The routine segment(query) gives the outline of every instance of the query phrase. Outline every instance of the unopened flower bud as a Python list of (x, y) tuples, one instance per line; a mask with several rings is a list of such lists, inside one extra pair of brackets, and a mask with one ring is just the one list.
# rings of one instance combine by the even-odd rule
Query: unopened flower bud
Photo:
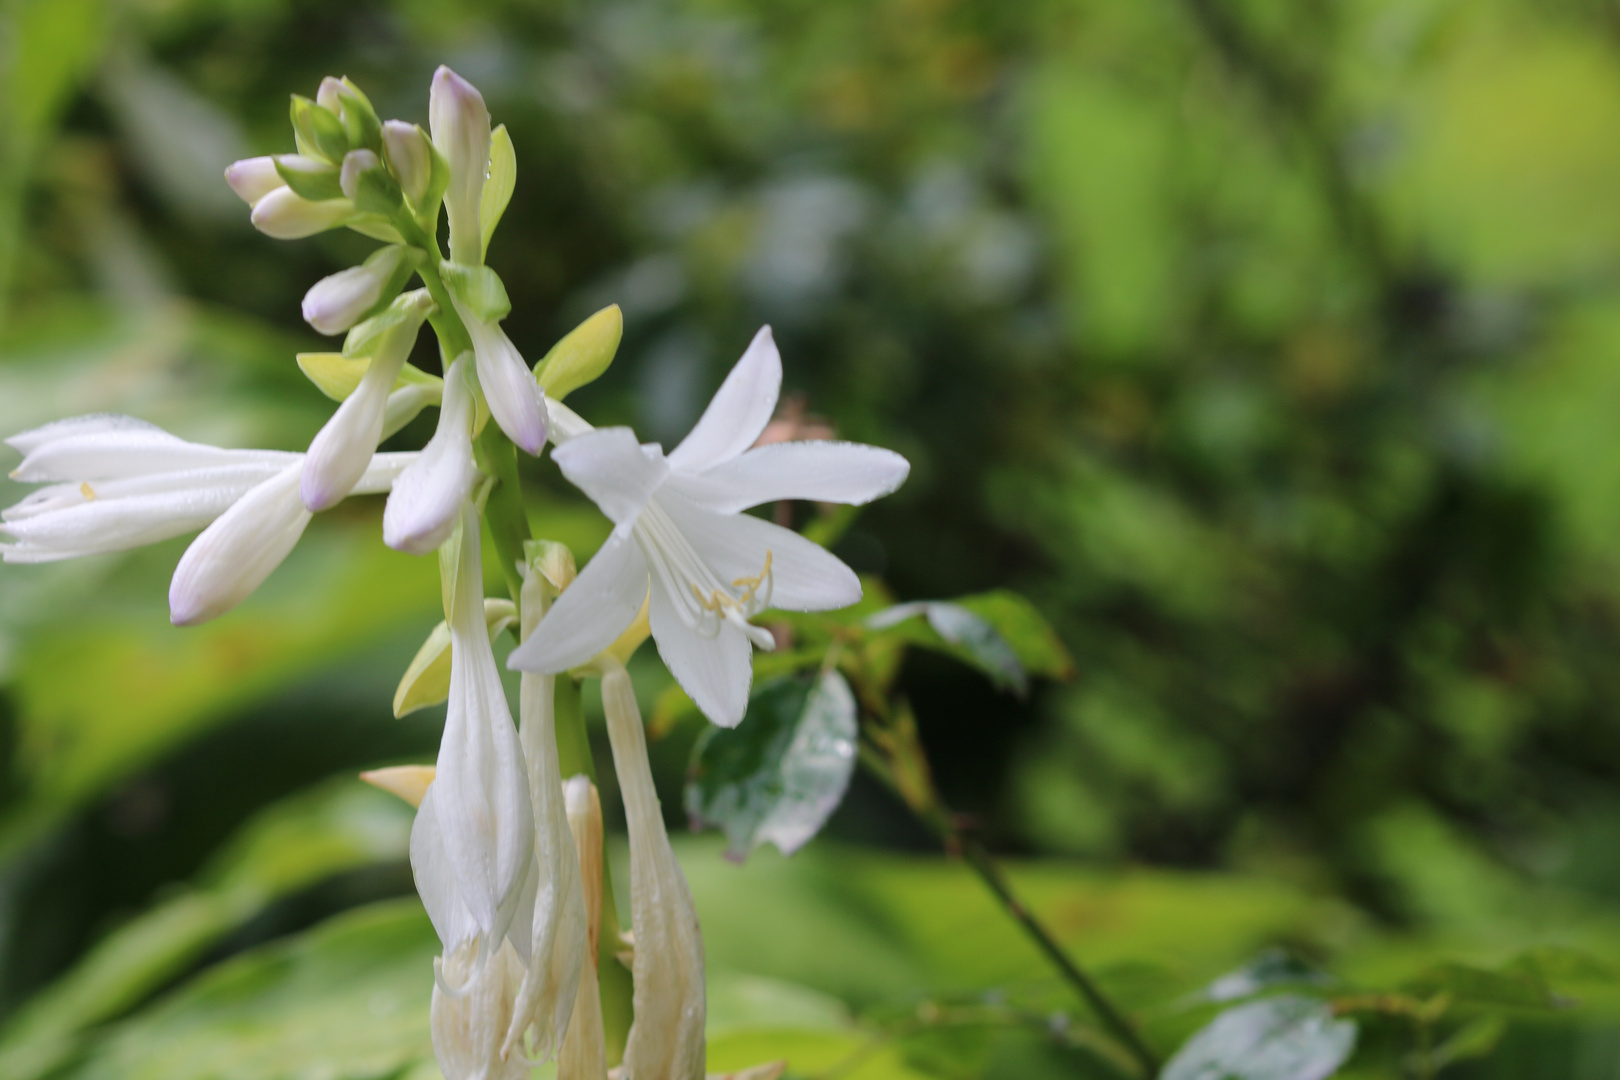
[(363, 264), (326, 277), (310, 288), (303, 299), (302, 312), (306, 321), (321, 334), (334, 335), (347, 331), (379, 303), (384, 289), (399, 268), (405, 254), (403, 247), (391, 245), (378, 250)]
[(432, 176), (432, 155), (431, 142), (419, 126), (392, 119), (382, 125), (383, 152), (392, 173), (398, 181), (412, 209), (419, 209), (429, 187)]
[(483, 252), (479, 216), (480, 200), (488, 166), (491, 140), (490, 117), (483, 98), (476, 88), (446, 67), (440, 66), (433, 80), (430, 97), (430, 126), (434, 145), (449, 163), (449, 181), (445, 201), (450, 233), (451, 261), (471, 266), (481, 265)]
[(353, 212), (353, 204), (344, 199), (313, 201), (302, 198), (289, 188), (283, 187), (270, 192), (261, 198), (254, 206), (251, 220), (254, 226), (270, 237), (278, 239), (301, 239), (342, 225)]
[(346, 198), (353, 200), (357, 197), (360, 174), (371, 169), (376, 168), (381, 164), (379, 157), (370, 150), (361, 149), (353, 151), (346, 155), (341, 166), (340, 179), (340, 188)]
[(224, 176), (234, 192), (247, 203), (252, 206), (270, 192), (286, 186), (286, 182), (281, 176), (272, 157), (264, 156), (240, 160), (227, 167)]
[(335, 113), (340, 111), (340, 92), (343, 87), (342, 81), (335, 77), (327, 76), (321, 82), (315, 99), (317, 104)]

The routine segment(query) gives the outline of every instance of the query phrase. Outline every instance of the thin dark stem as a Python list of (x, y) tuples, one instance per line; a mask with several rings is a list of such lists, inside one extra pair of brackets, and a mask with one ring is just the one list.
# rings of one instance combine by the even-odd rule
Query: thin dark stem
[(1137, 1033), (1127, 1018), (1068, 954), (1032, 911), (1019, 899), (987, 848), (977, 838), (963, 833), (955, 824), (955, 817), (935, 792), (930, 791), (930, 805), (920, 806), (899, 786), (882, 750), (863, 742), (858, 758), (871, 774), (902, 798), (921, 821), (937, 835), (949, 853), (960, 856), (971, 866), (1003, 907), (1065, 979), (1078, 991), (1106, 1030), (1119, 1041), (1140, 1066), (1146, 1079), (1157, 1077), (1160, 1065), (1156, 1056)]

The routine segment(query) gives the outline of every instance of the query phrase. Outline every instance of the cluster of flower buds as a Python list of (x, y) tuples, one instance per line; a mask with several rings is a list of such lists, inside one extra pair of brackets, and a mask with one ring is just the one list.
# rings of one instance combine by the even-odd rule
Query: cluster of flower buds
[[(341, 352), (300, 354), (299, 367), (338, 407), (303, 454), (195, 445), (129, 417), (93, 416), (58, 422), (8, 439), (25, 457), (13, 478), (47, 485), (3, 513), (6, 562), (44, 561), (115, 551), (202, 529), (179, 563), (169, 592), (172, 621), (193, 624), (225, 613), (267, 579), (317, 514), (350, 495), (388, 492), (381, 532), (391, 548), (440, 557), (445, 615), (400, 684), (395, 712), (448, 704), (437, 764), (367, 774), (418, 807), (410, 848), (417, 886), (444, 949), (435, 966), (431, 1019), (435, 1053), (448, 1080), (526, 1077), (530, 1062), (557, 1056), (560, 1080), (604, 1080), (606, 1056), (594, 964), (602, 900), (600, 810), (588, 779), (561, 777), (553, 708), (556, 677), (598, 677), (629, 830), (635, 1019), (623, 1054), (625, 1080), (704, 1080), (703, 948), (695, 908), (665, 831), (625, 662), (649, 635), (668, 669), (711, 721), (734, 727), (746, 713), (754, 648), (771, 649), (774, 636), (751, 620), (770, 607), (811, 612), (849, 605), (862, 594), (854, 572), (812, 541), (745, 511), (780, 499), (861, 504), (897, 489), (910, 466), (890, 450), (823, 439), (796, 443), (765, 435), (780, 395), (782, 364), (768, 327), (759, 331), (687, 438), (668, 454), (624, 428), (595, 429), (561, 401), (608, 368), (623, 330), (616, 306), (592, 315), (531, 370), (499, 325), (511, 303), (484, 253), (516, 185), (513, 146), (472, 86), (444, 67), (433, 77), (428, 132), (399, 120), (382, 121), (348, 79), (324, 79), (314, 100), (293, 97), (295, 153), (234, 163), (226, 177), (265, 234), (286, 240), (346, 226), (385, 243), (361, 264), (319, 281), (304, 298), (304, 317), (321, 334), (346, 334)], [(513, 447), (537, 456), (551, 438), (555, 464), (613, 521), (612, 535), (581, 572), (561, 544), (530, 540), (516, 553), (509, 537), (528, 533)], [(429, 405), (440, 408), (434, 436), (419, 453), (378, 453), (381, 443)], [(514, 625), (521, 639), (508, 664), (523, 672), (517, 725), (503, 691), (491, 639)], [(480, 550), (487, 517), (513, 587), (511, 600), (485, 599)], [(424, 322), (438, 338), (442, 379), (408, 362)], [(448, 259), (438, 245), (439, 206), (448, 220)]]

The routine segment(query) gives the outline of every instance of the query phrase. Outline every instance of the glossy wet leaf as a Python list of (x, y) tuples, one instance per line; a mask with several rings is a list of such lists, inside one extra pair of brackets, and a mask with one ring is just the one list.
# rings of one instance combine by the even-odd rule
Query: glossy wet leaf
[(1325, 1080), (1341, 1066), (1355, 1047), (1357, 1029), (1354, 1021), (1337, 1019), (1328, 1005), (1308, 998), (1285, 995), (1243, 1005), (1224, 1011), (1190, 1039), (1165, 1066), (1161, 1080)]
[(1209, 984), (1201, 994), (1210, 1001), (1225, 1002), (1241, 999), (1274, 987), (1291, 984), (1322, 984), (1330, 981), (1326, 974), (1281, 949), (1268, 949), (1242, 967), (1223, 975)]
[[(868, 628), (880, 631), (894, 629), (900, 636), (917, 644), (945, 651), (982, 672), (999, 688), (1006, 689), (1021, 697), (1028, 692), (1028, 675), (1017, 653), (1003, 635), (991, 623), (962, 605), (951, 602), (936, 601), (901, 604), (867, 620)], [(920, 615), (922, 622), (914, 621)]]
[(742, 723), (735, 729), (710, 728), (695, 746), (684, 802), (695, 829), (711, 826), (722, 828), (728, 840), (728, 857), (739, 861), (762, 843), (772, 843), (785, 854), (792, 854), (820, 829), (845, 794), (855, 762), (856, 712), (854, 697), (841, 675), (830, 671), (813, 680), (787, 679), (766, 684), (754, 693)]

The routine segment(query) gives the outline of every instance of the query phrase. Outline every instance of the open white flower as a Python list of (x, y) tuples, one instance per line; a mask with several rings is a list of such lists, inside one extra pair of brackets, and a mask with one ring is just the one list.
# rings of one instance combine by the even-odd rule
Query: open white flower
[[(656, 444), (639, 444), (628, 428), (610, 428), (573, 435), (551, 454), (566, 477), (587, 493), (616, 525), (611, 536), (531, 636), (510, 656), (510, 667), (553, 674), (580, 665), (608, 646), (648, 602), (651, 629), (663, 661), (698, 706), (715, 723), (735, 727), (745, 712), (752, 675), (750, 643), (769, 649), (771, 634), (747, 621), (769, 606), (805, 612), (845, 607), (861, 598), (860, 581), (843, 562), (798, 534), (740, 511), (782, 498), (861, 504), (896, 490), (910, 468), (901, 455), (872, 446), (835, 442), (788, 442), (750, 449), (774, 411), (781, 384), (781, 361), (768, 327), (760, 331), (685, 440), (666, 456)], [(578, 425), (556, 423), (558, 438), (573, 434)]]
[[(201, 592), (184, 585), (182, 622), (202, 617), (232, 595), (238, 600), (264, 579), (253, 572), (263, 558), (250, 559), (243, 546), (283, 536), (289, 520), (273, 482), (302, 466), (304, 455), (277, 451), (226, 449), (185, 441), (151, 424), (128, 416), (101, 414), (63, 420), (12, 437), (6, 442), (26, 455), (12, 478), (48, 484), (3, 512), (0, 530), (14, 542), (0, 545), (0, 555), (6, 562), (45, 562), (129, 549), (209, 527), (188, 552), (193, 570), (210, 550), (222, 555)], [(353, 489), (356, 494), (385, 492), (415, 454), (387, 454), (371, 457)], [(262, 568), (267, 575), (279, 557)], [(297, 503), (295, 470), (292, 502)]]

